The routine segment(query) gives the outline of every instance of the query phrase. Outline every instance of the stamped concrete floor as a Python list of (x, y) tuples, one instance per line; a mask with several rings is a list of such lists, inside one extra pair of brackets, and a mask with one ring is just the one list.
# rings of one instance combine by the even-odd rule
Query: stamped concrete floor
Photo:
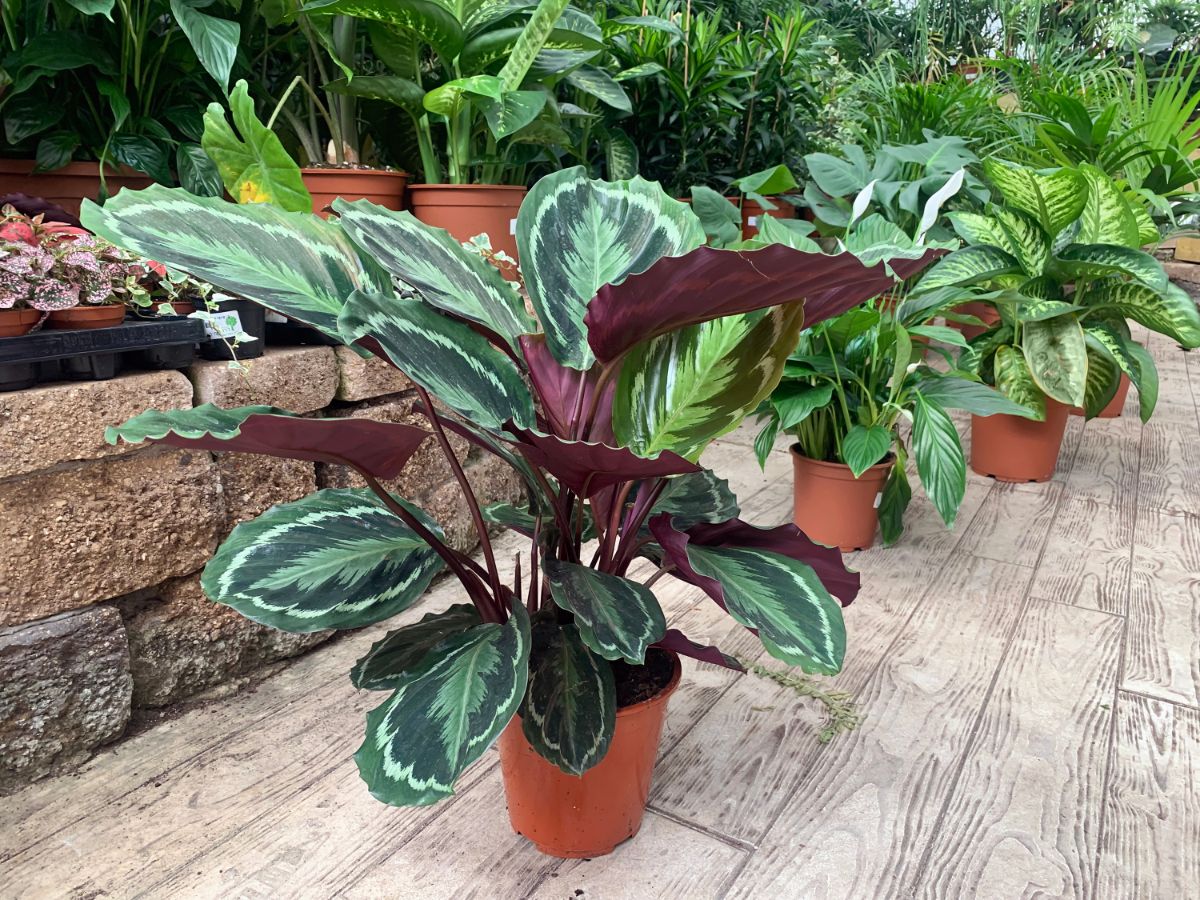
[[(541, 856), (508, 828), (496, 757), (491, 751), (463, 777), (456, 797), (432, 808), (390, 809), (370, 799), (350, 759), (361, 738), (363, 715), (381, 698), (352, 690), (345, 673), (380, 630), (348, 636), (305, 657), (250, 692), (191, 711), (103, 752), (77, 775), (44, 782), (0, 802), (0, 898), (93, 897), (731, 898), (1016, 897), (1181, 898), (1200, 897), (1200, 354), (1186, 356), (1161, 339), (1152, 345), (1162, 373), (1162, 397), (1151, 425), (1139, 424), (1134, 394), (1121, 420), (1070, 423), (1058, 473), (1050, 484), (1010, 486), (972, 475), (956, 529), (947, 532), (923, 497), (915, 500), (902, 543), (853, 555), (865, 588), (847, 612), (850, 641), (845, 670), (831, 682), (856, 696), (866, 719), (858, 730), (818, 744), (821, 709), (772, 682), (686, 661), (684, 682), (672, 703), (648, 813), (641, 834), (605, 859), (561, 861)], [(790, 513), (790, 463), (782, 444), (762, 475), (750, 454), (751, 431), (740, 431), (714, 445), (705, 461), (734, 485), (751, 521), (779, 522)], [(656, 589), (675, 624), (743, 655), (755, 654), (754, 642), (694, 590), (665, 580)], [(443, 580), (410, 619), (458, 599), (453, 583)]]

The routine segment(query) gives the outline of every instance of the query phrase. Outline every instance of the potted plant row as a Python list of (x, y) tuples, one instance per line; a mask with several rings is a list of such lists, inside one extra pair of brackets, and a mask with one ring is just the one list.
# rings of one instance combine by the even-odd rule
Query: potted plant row
[[(762, 639), (769, 653), (808, 672), (836, 673), (846, 648), (841, 608), (859, 587), (835, 550), (816, 545), (792, 525), (761, 529), (743, 521), (727, 484), (695, 461), (710, 441), (733, 428), (776, 388), (800, 331), (887, 289), (894, 277), (845, 253), (806, 252), (780, 245), (738, 251), (710, 248), (695, 214), (652, 182), (594, 182), (578, 167), (545, 177), (533, 187), (518, 214), (517, 236), (530, 308), (495, 269), (440, 229), (369, 203), (336, 201), (330, 221), (264, 204), (237, 205), (154, 186), (84, 210), (84, 222), (106, 238), (310, 324), (402, 369), (414, 384), (421, 424), (306, 418), (264, 407), (148, 412), (107, 433), (109, 439), (250, 452), (350, 465), (368, 484), (364, 489), (325, 490), (239, 525), (206, 568), (201, 582), (210, 597), (261, 623), (293, 632), (356, 628), (384, 621), (416, 603), (438, 570), (448, 568), (460, 582), (465, 601), (395, 629), (372, 646), (350, 674), (357, 687), (382, 692), (355, 760), (373, 796), (392, 805), (429, 805), (451, 794), (456, 778), (498, 738), (512, 826), (548, 854), (588, 857), (608, 852), (639, 829), (666, 703), (679, 680), (678, 654), (737, 668), (730, 656), (668, 627), (650, 584), (667, 575), (696, 586)], [(453, 549), (427, 512), (383, 487), (427, 439), (441, 448), (462, 489), (483, 551), (479, 561)], [(511, 466), (526, 488), (524, 503), (482, 509), (449, 444), (453, 433)], [(513, 577), (501, 577), (488, 522), (523, 534), (529, 548)], [(632, 578), (638, 559), (649, 559), (654, 575)], [(584, 227), (600, 220), (623, 223), (621, 230)], [(901, 260), (896, 265), (907, 275), (925, 260)], [(731, 382), (722, 376), (728, 367), (749, 375)], [(711, 353), (720, 364), (691, 366)], [(392, 279), (413, 289), (397, 297)]]

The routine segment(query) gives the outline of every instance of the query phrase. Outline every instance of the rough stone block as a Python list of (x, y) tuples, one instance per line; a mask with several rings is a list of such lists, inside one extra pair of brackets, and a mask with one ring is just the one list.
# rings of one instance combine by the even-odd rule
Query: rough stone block
[(120, 736), (129, 718), (132, 683), (129, 667), (129, 649), (119, 613), (113, 608), (103, 607), (62, 615), (0, 631), (0, 794), (7, 793), (35, 779), (79, 766), (97, 747)]
[(301, 460), (290, 460), (244, 453), (216, 453), (216, 462), (224, 496), (225, 520), (222, 537), (241, 522), (255, 518), (271, 506), (300, 499), (317, 489), (315, 468), (313, 463)]
[(187, 371), (195, 389), (196, 405), (211, 402), (223, 408), (259, 404), (273, 405), (296, 413), (311, 412), (325, 407), (333, 400), (338, 383), (338, 370), (332, 347), (270, 348), (261, 358), (245, 361), (238, 367), (222, 361), (198, 362)]
[(158, 597), (146, 600), (119, 601), (128, 634), (130, 663), (133, 680), (133, 706), (138, 707), (158, 707), (176, 703), (217, 684), (243, 676), (266, 664), (295, 655), (327, 639), (334, 632), (328, 631), (306, 634), (292, 634), (254, 623), (227, 607), (210, 601), (201, 591), (198, 574), (168, 582), (158, 591)]
[(105, 381), (65, 383), (0, 394), (0, 479), (50, 468), (64, 462), (97, 458), (131, 452), (135, 448), (125, 444), (113, 446), (104, 443), (105, 427), (119, 424), (149, 408), (166, 409), (189, 408), (192, 404), (192, 387), (184, 375), (175, 371), (133, 373)]
[(6, 552), (0, 559), (0, 626), (18, 624), (121, 595), (197, 570), (210, 557), (225, 516), (211, 454), (166, 449), (147, 451), (0, 482), (0, 521), (6, 524)]
[(337, 399), (347, 401), (358, 401), (402, 392), (412, 387), (407, 377), (394, 367), (377, 357), (362, 358), (348, 347), (340, 346), (335, 348), (339, 379), (336, 395)]
[[(468, 506), (457, 481), (451, 480), (424, 499), (420, 506), (443, 526), (449, 544), (460, 551), (469, 552), (477, 546), (477, 536)], [(464, 469), (481, 508), (500, 501), (515, 502), (522, 496), (521, 480), (510, 467), (491, 455), (481, 458)]]
[(1163, 264), (1165, 270), (1169, 278), (1185, 287), (1192, 287), (1200, 284), (1200, 264), (1194, 262), (1176, 261), (1170, 261)]

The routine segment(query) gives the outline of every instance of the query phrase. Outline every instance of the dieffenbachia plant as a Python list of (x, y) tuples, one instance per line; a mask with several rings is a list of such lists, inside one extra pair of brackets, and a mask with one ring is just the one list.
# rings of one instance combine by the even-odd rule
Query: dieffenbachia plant
[(958, 360), (960, 367), (975, 374), (1044, 420), (1047, 397), (1095, 415), (1113, 398), (1123, 373), (1138, 389), (1142, 421), (1150, 418), (1157, 399), (1158, 377), (1151, 355), (1131, 337), (1127, 318), (1168, 336), (1185, 348), (1200, 346), (1200, 315), (1190, 295), (1171, 283), (1159, 261), (1139, 248), (1159, 236), (1148, 214), (1099, 169), (1090, 165), (1041, 171), (989, 159), (983, 170), (1004, 201), (982, 214), (959, 212), (949, 216), (967, 246), (942, 259), (918, 282), (917, 291), (963, 288), (960, 300), (983, 299), (994, 304), (1001, 315), (998, 325), (974, 339)]
[[(790, 524), (764, 530), (743, 522), (728, 484), (696, 462), (709, 441), (731, 430), (774, 389), (801, 330), (884, 290), (893, 277), (850, 256), (800, 252), (782, 245), (742, 252), (708, 248), (694, 213), (649, 181), (594, 182), (574, 168), (536, 183), (518, 214), (517, 237), (532, 315), (515, 289), (490, 265), (442, 231), (366, 202), (336, 202), (330, 221), (264, 204), (238, 205), (161, 188), (124, 193), (83, 213), (88, 226), (116, 242), (306, 323), (395, 365), (412, 380), (423, 426), (358, 419), (312, 419), (265, 407), (149, 411), (108, 432), (108, 439), (260, 453), (348, 465), (368, 487), (320, 491), (237, 527), (204, 570), (202, 585), (210, 597), (259, 622), (293, 632), (370, 626), (411, 606), (444, 565), (460, 580), (464, 601), (388, 633), (353, 669), (356, 686), (391, 693), (367, 718), (367, 736), (355, 759), (373, 795), (393, 805), (428, 804), (451, 793), (453, 782), (519, 712), (529, 743), (561, 769), (580, 774), (605, 756), (615, 723), (613, 660), (639, 664), (652, 646), (735, 667), (729, 656), (669, 628), (649, 585), (628, 578), (631, 563), (644, 556), (669, 575), (699, 587), (780, 659), (814, 673), (838, 672), (846, 645), (841, 610), (859, 587), (835, 550), (817, 546)], [(438, 443), (466, 498), (481, 543), (481, 561), (454, 550), (426, 512), (384, 488), (426, 439)], [(481, 508), (447, 437), (452, 432), (505, 461), (524, 479), (527, 503)], [(531, 562), (511, 583), (501, 578), (488, 529), (490, 521), (529, 537)]]

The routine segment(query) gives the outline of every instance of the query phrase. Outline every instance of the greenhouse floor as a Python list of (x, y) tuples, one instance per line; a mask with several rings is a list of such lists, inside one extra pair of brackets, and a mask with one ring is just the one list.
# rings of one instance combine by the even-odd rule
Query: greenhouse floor
[[(846, 614), (850, 639), (845, 671), (831, 682), (856, 696), (864, 722), (821, 745), (821, 705), (771, 681), (686, 662), (684, 682), (672, 703), (648, 813), (640, 835), (604, 859), (564, 861), (542, 856), (508, 827), (496, 755), (490, 751), (462, 778), (457, 796), (434, 807), (392, 810), (369, 798), (351, 759), (376, 694), (354, 692), (345, 674), (380, 629), (336, 640), (234, 698), (200, 706), (104, 751), (76, 775), (43, 782), (0, 802), (0, 897), (401, 897), (560, 898), (1159, 897), (1200, 897), (1200, 359), (1154, 339), (1163, 382), (1159, 408), (1149, 426), (1138, 423), (1135, 393), (1120, 420), (1071, 421), (1057, 476), (1049, 484), (1005, 485), (972, 475), (958, 525), (948, 532), (922, 497), (915, 501), (902, 542), (854, 555), (865, 588)], [(790, 463), (782, 443), (763, 476), (753, 460), (748, 429), (716, 443), (704, 461), (730, 480), (752, 522), (782, 521), (790, 514)], [(748, 657), (754, 642), (696, 590), (666, 581), (657, 589), (670, 616), (690, 633)], [(443, 579), (412, 618), (458, 599), (453, 582)]]

